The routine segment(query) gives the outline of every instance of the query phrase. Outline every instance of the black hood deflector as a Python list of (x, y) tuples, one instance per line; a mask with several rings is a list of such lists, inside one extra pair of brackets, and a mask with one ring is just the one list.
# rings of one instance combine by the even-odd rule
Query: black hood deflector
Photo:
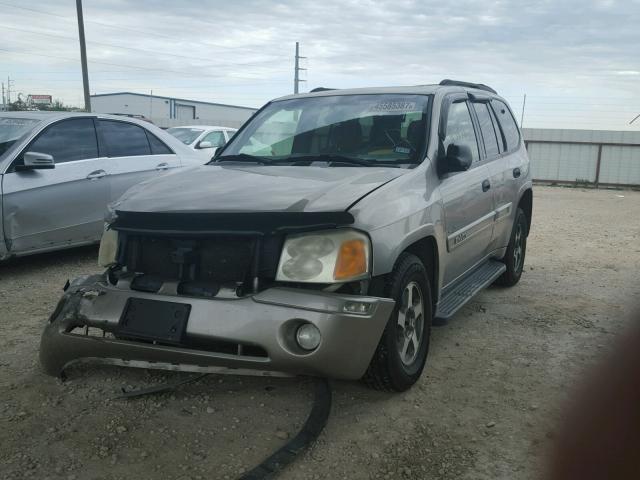
[(240, 233), (266, 235), (272, 234), (335, 228), (354, 224), (354, 217), (348, 212), (343, 211), (333, 212), (182, 212), (136, 212), (116, 211), (116, 219), (110, 227), (120, 231), (173, 235), (216, 234), (236, 234)]

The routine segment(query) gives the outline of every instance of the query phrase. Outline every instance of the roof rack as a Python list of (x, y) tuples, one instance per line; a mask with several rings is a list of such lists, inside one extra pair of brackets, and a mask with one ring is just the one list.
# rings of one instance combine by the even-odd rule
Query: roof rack
[(448, 79), (443, 79), (438, 85), (445, 86), (458, 86), (462, 87), (473, 88), (482, 90), (497, 94), (497, 91), (490, 87), (484, 84), (480, 84), (468, 82), (454, 80)]
[(308, 93), (313, 93), (326, 91), (337, 90), (334, 88), (321, 87), (317, 87), (313, 89)]

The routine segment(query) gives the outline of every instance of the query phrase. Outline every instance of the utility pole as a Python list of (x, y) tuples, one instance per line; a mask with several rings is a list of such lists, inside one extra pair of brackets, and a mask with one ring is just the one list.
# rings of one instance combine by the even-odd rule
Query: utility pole
[(6, 101), (7, 107), (8, 109), (8, 105), (11, 103), (10, 92), (12, 84), (12, 83), (15, 84), (15, 83), (8, 75), (7, 80), (7, 86)]
[(2, 82), (2, 111), (6, 111), (6, 102), (5, 93), (4, 82)]
[(524, 114), (525, 110), (526, 100), (526, 92), (524, 95), (522, 108), (521, 117), (521, 122), (520, 127), (522, 130), (523, 126)]
[(294, 79), (294, 94), (299, 94), (299, 83), (306, 81), (299, 78), (299, 71), (307, 69), (305, 68), (299, 68), (299, 60), (307, 58), (299, 56), (299, 42), (296, 42), (295, 56)]
[(82, 4), (82, 0), (76, 0), (77, 14), (81, 59), (83, 82), (84, 95), (85, 111), (91, 112), (90, 94), (89, 85), (85, 39)]

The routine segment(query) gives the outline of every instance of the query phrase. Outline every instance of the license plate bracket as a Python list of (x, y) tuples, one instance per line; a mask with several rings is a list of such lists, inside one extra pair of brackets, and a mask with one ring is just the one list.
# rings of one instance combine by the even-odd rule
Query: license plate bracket
[(191, 308), (191, 304), (155, 300), (132, 297), (128, 299), (119, 321), (118, 334), (120, 336), (152, 341), (157, 341), (169, 344), (180, 344), (183, 339)]

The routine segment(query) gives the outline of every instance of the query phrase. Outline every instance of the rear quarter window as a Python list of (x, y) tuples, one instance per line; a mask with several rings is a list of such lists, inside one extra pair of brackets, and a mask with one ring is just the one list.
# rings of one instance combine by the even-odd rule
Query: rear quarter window
[(99, 120), (100, 128), (102, 136), (106, 144), (108, 155), (110, 157), (119, 157), (149, 155), (151, 154), (151, 148), (144, 129), (140, 126), (120, 121), (104, 120)]
[(509, 109), (505, 103), (499, 100), (491, 100), (491, 102), (493, 109), (501, 127), (506, 143), (506, 150), (509, 151), (516, 150), (520, 144), (520, 133), (516, 123)]

